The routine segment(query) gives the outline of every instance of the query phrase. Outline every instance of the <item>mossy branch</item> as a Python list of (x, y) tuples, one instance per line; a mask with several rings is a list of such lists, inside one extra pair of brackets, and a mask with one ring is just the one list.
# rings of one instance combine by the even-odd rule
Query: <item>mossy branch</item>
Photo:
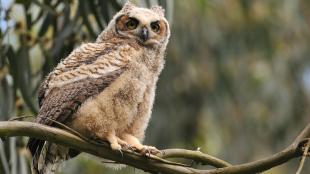
[[(38, 138), (73, 148), (82, 152), (85, 152), (96, 156), (111, 160), (153, 173), (182, 174), (191, 174), (195, 173), (202, 174), (238, 173), (253, 173), (265, 171), (271, 168), (282, 164), (294, 158), (303, 156), (306, 144), (310, 142), (310, 124), (301, 132), (292, 144), (282, 151), (264, 159), (248, 163), (237, 165), (232, 165), (220, 159), (203, 153), (199, 151), (193, 151), (182, 149), (168, 149), (162, 150), (162, 154), (158, 156), (145, 156), (135, 152), (125, 151), (124, 150), (122, 155), (120, 152), (111, 150), (108, 143), (104, 143), (102, 144), (89, 142), (79, 137), (64, 130), (35, 123), (22, 121), (5, 121), (0, 123), (0, 137), (25, 136)], [(205, 170), (196, 169), (185, 164), (181, 164), (166, 160), (165, 158), (179, 158), (190, 159), (203, 164), (213, 166), (217, 169)]]

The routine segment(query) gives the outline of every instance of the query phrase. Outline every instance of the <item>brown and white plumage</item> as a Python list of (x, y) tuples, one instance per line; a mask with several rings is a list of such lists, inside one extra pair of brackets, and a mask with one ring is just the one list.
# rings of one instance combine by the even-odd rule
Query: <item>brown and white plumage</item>
[[(156, 83), (164, 64), (164, 54), (170, 34), (168, 23), (164, 17), (163, 10), (159, 7), (155, 7), (151, 9), (140, 8), (136, 7), (130, 3), (126, 3), (122, 10), (113, 18), (106, 29), (98, 37), (96, 42), (84, 44), (76, 49), (51, 72), (41, 86), (39, 93), (39, 103), (40, 109), (37, 117), (35, 121), (41, 124), (56, 126), (52, 120), (55, 120), (63, 123), (89, 138), (105, 140), (111, 143), (111, 148), (115, 150), (120, 150), (122, 145), (126, 144), (134, 147), (139, 150), (150, 147), (141, 144), (150, 117), (155, 94)], [(34, 156), (33, 163), (34, 172), (41, 173), (49, 173), (55, 171), (59, 162), (77, 154), (75, 151), (55, 144), (31, 138), (28, 143), (28, 147)]]

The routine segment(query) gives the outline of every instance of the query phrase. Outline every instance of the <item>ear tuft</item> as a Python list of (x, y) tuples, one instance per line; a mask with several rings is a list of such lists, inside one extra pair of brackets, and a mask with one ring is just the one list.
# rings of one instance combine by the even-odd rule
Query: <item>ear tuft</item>
[(156, 5), (156, 6), (151, 7), (151, 10), (163, 17), (164, 17), (165, 12), (165, 8), (164, 10), (161, 6)]
[(134, 8), (136, 6), (129, 0), (124, 4), (124, 5), (122, 9), (122, 10), (124, 13), (128, 12)]

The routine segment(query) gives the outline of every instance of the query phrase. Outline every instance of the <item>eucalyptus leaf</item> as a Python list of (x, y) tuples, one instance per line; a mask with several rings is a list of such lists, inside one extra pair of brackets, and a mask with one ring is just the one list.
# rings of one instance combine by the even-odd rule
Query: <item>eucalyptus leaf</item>
[(10, 64), (10, 69), (13, 75), (14, 82), (16, 87), (18, 87), (18, 89), (20, 89), (22, 96), (25, 102), (29, 108), (33, 113), (37, 113), (37, 108), (35, 104), (34, 103), (34, 96), (32, 96), (31, 78), (31, 74), (29, 58), (29, 49), (26, 45), (18, 51), (16, 55), (11, 55), (9, 56)]
[(15, 3), (22, 4), (26, 6), (29, 6), (30, 5), (32, 0), (16, 0)]
[(92, 9), (91, 11), (94, 16), (96, 20), (97, 25), (98, 25), (100, 30), (103, 30), (104, 29), (104, 25), (102, 21), (102, 17), (100, 13), (99, 12), (100, 9), (98, 8), (96, 8), (98, 1), (88, 1), (88, 2), (90, 9)]
[(10, 78), (8, 74), (7, 76), (1, 79), (0, 80), (0, 119), (1, 121), (8, 120), (10, 117), (12, 113), (12, 111), (14, 104), (14, 97), (12, 83), (10, 85)]
[(19, 170), (19, 174), (27, 174), (31, 172), (28, 172), (29, 170), (26, 159), (24, 158), (26, 157), (20, 154), (19, 155), (19, 167), (20, 165)]
[(112, 6), (114, 10), (118, 11), (122, 9), (122, 5), (116, 1), (114, 0), (108, 0), (108, 1)]
[(42, 37), (44, 35), (51, 24), (50, 22), (53, 17), (54, 17), (51, 13), (47, 13), (44, 18), (43, 21), (43, 22), (39, 30), (38, 35), (40, 37)]
[(4, 150), (4, 145), (5, 145), (1, 139), (0, 140), (0, 157), (1, 163), (0, 172), (6, 174), (10, 174), (9, 162), (6, 156), (5, 149)]
[(11, 170), (11, 174), (17, 174), (18, 156), (17, 158), (16, 140), (16, 137), (11, 137), (10, 139), (9, 137), (10, 153), (10, 158)]
[(96, 34), (94, 31), (92, 26), (90, 22), (89, 21), (88, 16), (90, 12), (90, 10), (88, 6), (88, 2), (87, 4), (86, 1), (80, 1), (79, 5), (79, 9), (81, 13), (83, 21), (83, 22), (88, 30), (88, 31), (90, 35), (93, 39), (96, 38), (97, 35)]
[(64, 45), (65, 41), (75, 30), (76, 24), (73, 22), (71, 22), (66, 25), (65, 26), (62, 30), (62, 31), (57, 33), (56, 37), (54, 39), (53, 44), (54, 42), (52, 49), (50, 51), (49, 55), (56, 60), (57, 60), (56, 62), (60, 61), (61, 57), (62, 56), (61, 51)]
[(101, 1), (99, 0), (99, 4), (100, 10), (103, 16), (103, 18), (106, 24), (107, 25), (111, 17), (109, 16), (109, 12), (110, 8), (108, 6), (108, 2), (106, 1)]
[(47, 5), (43, 3), (42, 3), (38, 0), (32, 0), (32, 3), (37, 5), (42, 9), (54, 15), (58, 14), (57, 13), (54, 9)]

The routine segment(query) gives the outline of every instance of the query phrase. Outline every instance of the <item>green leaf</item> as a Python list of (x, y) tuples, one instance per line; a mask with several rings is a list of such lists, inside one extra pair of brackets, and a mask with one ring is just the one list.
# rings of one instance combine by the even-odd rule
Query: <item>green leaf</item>
[(57, 12), (51, 7), (50, 6), (40, 2), (41, 1), (36, 0), (32, 0), (32, 3), (36, 4), (38, 6), (42, 9), (54, 15), (57, 15)]
[[(65, 39), (69, 37), (75, 30), (76, 25), (73, 21), (71, 22), (64, 27), (61, 31), (56, 33), (57, 34), (53, 42), (54, 42), (52, 49), (49, 52), (50, 57), (54, 59), (58, 59), (59, 61), (61, 54), (62, 56), (61, 51), (64, 45)], [(57, 60), (56, 62), (58, 62)]]
[(1, 138), (0, 140), (0, 162), (1, 160), (0, 167), (0, 172), (5, 174), (9, 174), (10, 173), (9, 168), (9, 160), (7, 158), (7, 153), (6, 155), (5, 147), (6, 143), (4, 143), (4, 142)]
[(22, 4), (26, 6), (29, 6), (31, 2), (31, 0), (16, 0), (15, 3)]
[(102, 18), (99, 12), (98, 13), (99, 8), (96, 7), (95, 1), (88, 1), (88, 2), (90, 9), (94, 9), (92, 10), (91, 11), (95, 18), (100, 30), (103, 30), (104, 28), (104, 26), (102, 22)]
[(97, 35), (94, 31), (90, 23), (88, 17), (89, 12), (90, 14), (89, 8), (87, 3), (84, 3), (87, 1), (80, 0), (79, 3), (79, 9), (81, 13), (83, 21), (83, 22), (85, 25), (89, 33), (92, 38), (96, 38)]
[(40, 9), (38, 10), (40, 10), (39, 13), (35, 18), (34, 20), (33, 18), (32, 25), (37, 23), (42, 17), (44, 13), (44, 10)]
[(110, 19), (109, 12), (108, 4), (107, 1), (99, 1), (99, 5), (101, 9), (100, 10), (102, 13), (104, 20), (106, 23), (107, 25)]
[(35, 104), (34, 103), (34, 96), (32, 96), (31, 77), (30, 63), (29, 56), (29, 48), (26, 46), (22, 46), (18, 51), (16, 55), (12, 50), (10, 50), (8, 55), (10, 66), (10, 71), (13, 76), (15, 89), (20, 89), (23, 98), (26, 104), (33, 113), (37, 113), (37, 108)]
[(116, 11), (118, 11), (122, 9), (122, 5), (116, 1), (114, 0), (109, 0), (109, 2)]
[(47, 14), (44, 19), (40, 29), (38, 33), (38, 36), (41, 37), (47, 32), (48, 28), (51, 24), (51, 23), (53, 16), (51, 13), (47, 13)]
[(2, 77), (4, 78), (0, 79), (0, 120), (8, 120), (10, 117), (11, 116), (14, 105), (14, 94), (12, 84), (9, 83), (9, 78), (7, 77)]

